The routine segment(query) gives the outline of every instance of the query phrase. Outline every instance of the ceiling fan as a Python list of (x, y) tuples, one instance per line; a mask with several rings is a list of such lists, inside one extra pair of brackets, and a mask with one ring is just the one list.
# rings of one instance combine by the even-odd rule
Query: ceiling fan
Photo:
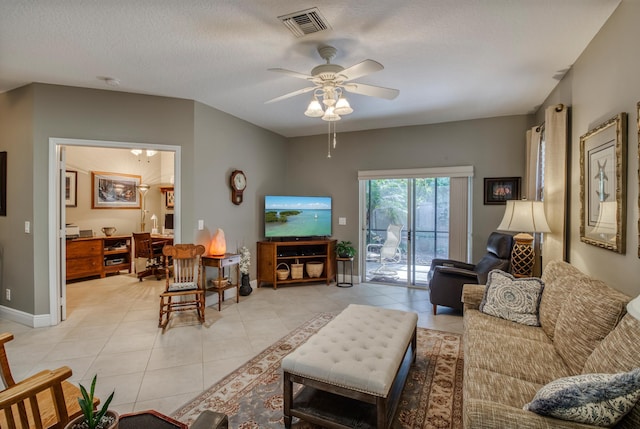
[[(289, 76), (309, 81), (314, 85), (271, 99), (265, 103), (272, 103), (313, 91), (314, 97), (304, 115), (321, 118), (327, 121), (335, 121), (340, 119), (340, 115), (346, 115), (353, 111), (344, 97), (343, 91), (361, 95), (370, 96), (392, 100), (398, 96), (400, 90), (353, 82), (353, 80), (384, 69), (381, 64), (373, 60), (368, 59), (347, 68), (330, 62), (335, 57), (337, 50), (331, 46), (323, 45), (318, 48), (318, 53), (327, 62), (313, 68), (310, 75), (280, 68), (271, 68), (267, 70), (285, 74)], [(326, 110), (320, 105), (319, 98), (321, 98)]]

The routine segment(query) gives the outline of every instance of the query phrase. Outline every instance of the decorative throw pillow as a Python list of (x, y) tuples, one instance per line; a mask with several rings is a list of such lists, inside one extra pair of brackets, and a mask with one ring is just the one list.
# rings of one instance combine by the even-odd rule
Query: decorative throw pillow
[(523, 278), (517, 279), (511, 275), (501, 270), (493, 270), (489, 272), (484, 295), (479, 308), (481, 312), (526, 325), (535, 326), (540, 326), (538, 315), (538, 309), (544, 286), (544, 284), (539, 278)]
[(565, 420), (604, 427), (611, 427), (621, 420), (633, 408), (640, 397), (640, 367), (629, 372), (614, 374), (585, 374), (562, 378), (551, 382), (540, 389), (531, 402), (525, 405), (523, 409), (542, 415), (549, 416)]

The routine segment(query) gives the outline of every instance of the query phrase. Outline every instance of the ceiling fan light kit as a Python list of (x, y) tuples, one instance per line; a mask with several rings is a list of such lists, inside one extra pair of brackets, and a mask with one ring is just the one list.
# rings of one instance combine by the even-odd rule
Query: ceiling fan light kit
[[(367, 59), (348, 68), (329, 62), (335, 57), (337, 50), (331, 46), (323, 45), (318, 48), (318, 53), (327, 62), (313, 68), (310, 75), (279, 68), (273, 68), (268, 70), (286, 74), (293, 77), (311, 82), (314, 86), (308, 87), (277, 97), (266, 102), (271, 103), (313, 91), (313, 97), (304, 113), (308, 117), (318, 117), (327, 122), (335, 122), (341, 120), (341, 116), (348, 115), (354, 111), (344, 94), (344, 91), (356, 94), (381, 98), (391, 100), (396, 98), (400, 92), (396, 89), (386, 88), (377, 86), (348, 82), (353, 80), (384, 69), (381, 64), (373, 60)], [(334, 126), (333, 146), (335, 149), (335, 128)]]

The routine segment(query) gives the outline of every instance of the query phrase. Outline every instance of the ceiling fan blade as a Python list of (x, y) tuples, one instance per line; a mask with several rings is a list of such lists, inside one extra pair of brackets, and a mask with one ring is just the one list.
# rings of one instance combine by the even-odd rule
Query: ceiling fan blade
[(388, 88), (364, 84), (356, 83), (349, 83), (343, 85), (344, 89), (348, 92), (363, 95), (376, 97), (391, 100), (396, 98), (399, 94), (399, 90), (395, 89)]
[(265, 104), (267, 104), (283, 100), (292, 97), (312, 91), (317, 88), (314, 86), (310, 87), (308, 87), (295, 91), (289, 93), (272, 99), (265, 102)]
[(345, 77), (345, 80), (352, 80), (375, 72), (383, 70), (384, 68), (381, 64), (373, 60), (368, 59), (343, 70), (338, 74)]
[(269, 68), (268, 71), (276, 72), (285, 74), (289, 76), (302, 79), (309, 80), (313, 79), (313, 77), (312, 76), (297, 72), (285, 69), (279, 68)]

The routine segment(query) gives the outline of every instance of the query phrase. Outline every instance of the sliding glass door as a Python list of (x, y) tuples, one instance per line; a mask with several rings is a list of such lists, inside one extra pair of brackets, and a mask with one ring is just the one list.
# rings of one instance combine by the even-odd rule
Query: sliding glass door
[(469, 221), (470, 211), (469, 191), (474, 168), (469, 166), (433, 169), (368, 171), (359, 172), (361, 199), (361, 216), (362, 234), (360, 243), (361, 253), (361, 281), (423, 287), (428, 287), (430, 265), (434, 258), (453, 258), (466, 261), (470, 246)]

